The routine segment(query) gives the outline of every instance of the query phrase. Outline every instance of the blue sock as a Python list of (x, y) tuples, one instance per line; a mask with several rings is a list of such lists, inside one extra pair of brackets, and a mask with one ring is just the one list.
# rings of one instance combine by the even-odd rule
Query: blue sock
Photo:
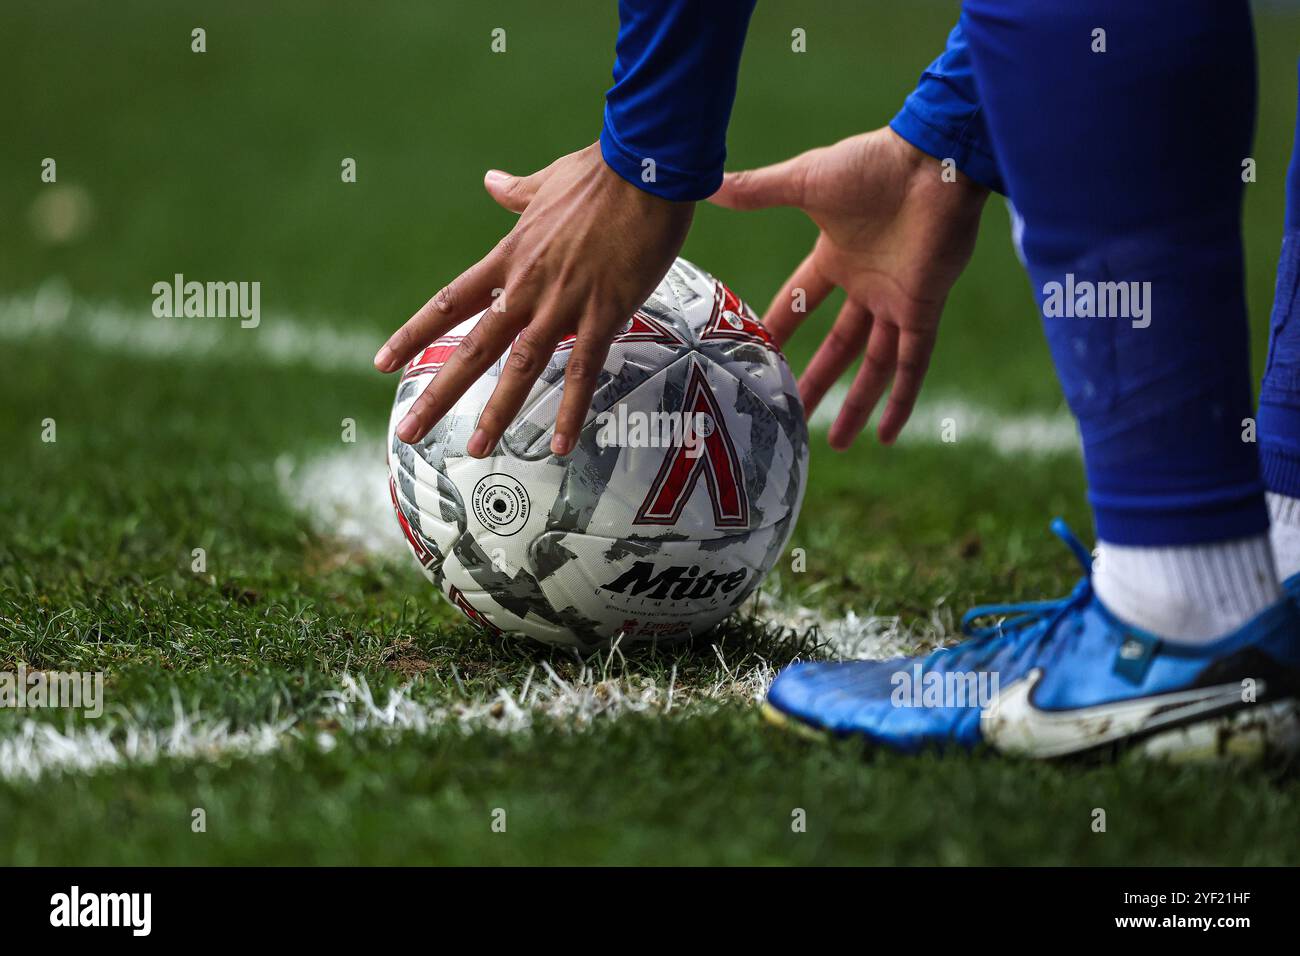
[[(1257, 445), (1249, 440), (1252, 405), (1241, 230), (1242, 160), (1251, 155), (1255, 107), (1255, 55), (1249, 4), (1243, 0), (966, 0), (963, 15), (978, 91), (1009, 197), (1024, 219), (1023, 248), (1057, 371), (1083, 438), (1086, 469), (1098, 537), (1111, 544), (1140, 547), (1189, 547), (1262, 535), (1268, 528)], [(1300, 426), (1300, 400), (1292, 408)]]

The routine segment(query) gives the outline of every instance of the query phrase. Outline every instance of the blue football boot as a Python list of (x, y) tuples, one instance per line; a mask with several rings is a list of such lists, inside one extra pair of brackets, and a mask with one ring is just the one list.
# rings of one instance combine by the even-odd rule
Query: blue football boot
[[(783, 671), (770, 688), (763, 711), (775, 722), (842, 736), (860, 736), (870, 743), (909, 753), (928, 748), (974, 748), (982, 744), (1000, 752), (1046, 758), (1134, 749), (1153, 755), (1180, 758), (1289, 756), (1300, 745), (1300, 602), (1287, 596), (1232, 633), (1209, 643), (1183, 644), (1167, 641), (1118, 621), (1097, 599), (1090, 584), (1090, 555), (1058, 518), (1051, 528), (1075, 552), (1086, 574), (1069, 596), (1059, 600), (976, 607), (964, 617), (961, 627), (970, 640), (919, 658), (871, 661), (797, 663)], [(1001, 620), (979, 628), (978, 620), (993, 617)], [(1291, 593), (1300, 593), (1299, 576)]]

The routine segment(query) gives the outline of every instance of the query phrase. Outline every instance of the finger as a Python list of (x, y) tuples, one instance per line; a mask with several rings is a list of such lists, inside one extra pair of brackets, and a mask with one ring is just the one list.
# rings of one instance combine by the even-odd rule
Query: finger
[(873, 324), (863, 361), (841, 410), (828, 435), (830, 447), (840, 450), (848, 448), (869, 420), (892, 375), (896, 357), (898, 333), (896, 326), (876, 319)]
[(492, 169), (485, 174), (484, 183), (486, 190), (499, 205), (515, 213), (523, 213), (545, 180), (546, 169), (527, 177), (517, 177), (499, 170)]
[(374, 366), (382, 372), (395, 371), (415, 356), (420, 350), (440, 336), (492, 303), (492, 293), (499, 276), (497, 256), (494, 252), (477, 263), (438, 292), (392, 335), (374, 358)]
[(786, 205), (800, 206), (804, 204), (808, 176), (818, 150), (813, 150), (777, 164), (757, 169), (726, 173), (719, 189), (708, 200), (727, 209), (752, 210)]
[(505, 313), (489, 309), (464, 338), (455, 351), (398, 425), (397, 435), (404, 442), (413, 443), (421, 439), (435, 423), (441, 420), (456, 402), (509, 345), (526, 320), (527, 310), (512, 310), (508, 318)]
[(907, 332), (902, 334), (898, 344), (897, 359), (890, 396), (878, 426), (878, 439), (885, 444), (893, 444), (909, 418), (921, 389), (935, 342), (933, 335)]
[(824, 300), (834, 288), (834, 284), (823, 278), (814, 265), (815, 249), (797, 267), (771, 302), (762, 320), (764, 326), (777, 342), (778, 346), (783, 346), (797, 328)]
[(518, 415), (534, 384), (553, 354), (555, 346), (564, 333), (557, 327), (546, 328), (534, 320), (519, 334), (511, 346), (502, 374), (492, 395), (480, 416), (476, 429), (467, 446), (468, 453), (475, 458), (485, 457), (497, 443)]
[(832, 328), (808, 365), (798, 383), (806, 417), (811, 415), (829, 389), (861, 354), (868, 341), (872, 326), (872, 319), (865, 309), (851, 300), (845, 302)]
[(590, 320), (579, 327), (573, 350), (566, 366), (563, 394), (551, 443), (551, 451), (557, 455), (566, 455), (576, 447), (578, 436), (586, 422), (598, 380), (606, 359), (615, 329), (605, 334), (599, 323)]

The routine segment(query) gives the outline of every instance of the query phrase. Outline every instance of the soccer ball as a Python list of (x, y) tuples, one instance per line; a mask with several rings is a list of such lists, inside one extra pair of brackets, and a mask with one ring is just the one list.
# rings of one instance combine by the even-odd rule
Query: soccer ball
[(678, 639), (706, 631), (736, 609), (778, 560), (796, 522), (807, 477), (808, 443), (803, 410), (789, 366), (753, 312), (719, 281), (679, 258), (654, 292), (616, 336), (599, 378), (594, 400), (576, 448), (565, 458), (551, 455), (549, 445), (573, 338), (561, 340), (520, 414), (489, 457), (469, 457), (465, 447), (503, 368), (504, 356), (479, 379), (422, 441), (412, 446), (395, 437), (396, 426), (479, 318), (470, 319), (422, 351), (405, 370), (398, 386), (387, 437), (390, 495), (405, 538), (429, 579), (474, 623), (491, 631), (524, 634), (548, 643), (589, 649), (604, 643)]

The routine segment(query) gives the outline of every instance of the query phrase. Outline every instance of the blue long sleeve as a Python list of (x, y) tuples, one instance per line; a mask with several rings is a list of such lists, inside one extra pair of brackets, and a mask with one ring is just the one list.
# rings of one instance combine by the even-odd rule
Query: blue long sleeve
[(977, 182), (1004, 195), (1006, 190), (993, 150), (976, 87), (974, 72), (963, 29), (964, 14), (949, 35), (946, 50), (923, 72), (917, 87), (908, 97), (890, 125), (897, 134), (922, 151), (939, 159), (952, 158), (958, 169)]
[(725, 159), (725, 136), (734, 99), (741, 52), (755, 0), (619, 0), (620, 30), (617, 43), (613, 87), (608, 91), (600, 142), (604, 159), (620, 176), (642, 189), (669, 200), (699, 200), (708, 197), (720, 187)]
[[(756, 0), (619, 0), (620, 20), (612, 87), (608, 92), (600, 141), (604, 159), (619, 175), (648, 192), (673, 200), (702, 200), (720, 186), (726, 154), (725, 142), (745, 35)], [(949, 34), (946, 49), (923, 73), (918, 84), (890, 125), (903, 139), (936, 158), (952, 158), (963, 174), (1000, 193), (1006, 192), (988, 134), (961, 21)]]

